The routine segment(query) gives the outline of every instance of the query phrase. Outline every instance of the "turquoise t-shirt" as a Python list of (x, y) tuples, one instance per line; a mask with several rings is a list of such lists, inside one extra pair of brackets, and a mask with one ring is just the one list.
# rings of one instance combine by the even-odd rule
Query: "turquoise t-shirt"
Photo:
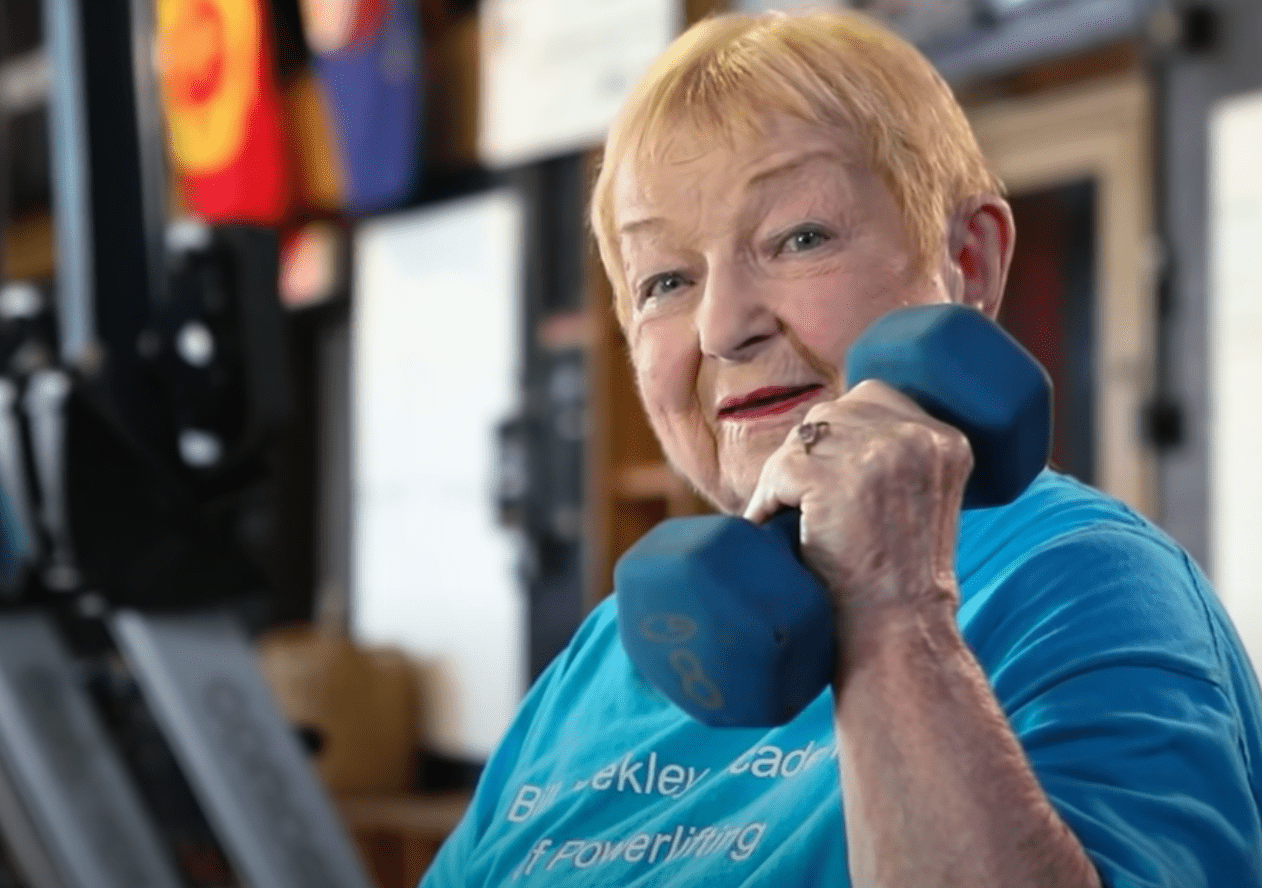
[[(1085, 846), (1109, 888), (1230, 888), (1262, 885), (1262, 697), (1240, 643), (1205, 579), (1180, 549), (1143, 519), (1097, 492), (1048, 471), (1012, 506), (964, 514), (957, 554), (961, 630), (983, 667), (1046, 793)], [(466, 886), (849, 886), (830, 692), (826, 692), (789, 724), (773, 729), (713, 729), (691, 721), (639, 677), (617, 641), (616, 609), (610, 599), (595, 610), (529, 694), (485, 771), (468, 812), (422, 881), (423, 888)]]

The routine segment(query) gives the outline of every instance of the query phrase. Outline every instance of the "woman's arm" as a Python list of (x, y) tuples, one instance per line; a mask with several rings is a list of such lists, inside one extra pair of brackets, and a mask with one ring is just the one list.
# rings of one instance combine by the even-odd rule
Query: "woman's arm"
[(1098, 888), (1100, 880), (1084, 849), (1045, 796), (979, 665), (956, 629), (954, 612), (942, 611), (905, 618), (883, 613), (871, 622), (854, 621), (848, 627), (841, 675), (835, 685), (835, 713), (851, 876), (856, 888), (940, 886), (1022, 886), (1026, 888)]
[(855, 888), (937, 888), (941, 886), (1052, 888), (1098, 888), (1100, 880), (1080, 842), (1061, 820), (1039, 784), (980, 667), (955, 628), (959, 597), (954, 568), (961, 499), (973, 462), (963, 434), (931, 418), (901, 394), (879, 383), (863, 383), (836, 401), (813, 407), (807, 421), (827, 423), (827, 433), (808, 450), (791, 436), (767, 463), (745, 515), (758, 522), (785, 506), (801, 508), (802, 555), (832, 594), (836, 603), (839, 661), (833, 690), (850, 868)]

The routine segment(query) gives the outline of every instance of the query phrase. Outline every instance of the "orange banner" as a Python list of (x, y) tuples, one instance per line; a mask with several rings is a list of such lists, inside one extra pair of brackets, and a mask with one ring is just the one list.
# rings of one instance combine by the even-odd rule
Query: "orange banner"
[(158, 60), (172, 156), (187, 207), (194, 214), (212, 222), (240, 221), (268, 224), (279, 222), (288, 210), (291, 186), (281, 108), (274, 79), (267, 14), (263, 0), (160, 0), (157, 4)]

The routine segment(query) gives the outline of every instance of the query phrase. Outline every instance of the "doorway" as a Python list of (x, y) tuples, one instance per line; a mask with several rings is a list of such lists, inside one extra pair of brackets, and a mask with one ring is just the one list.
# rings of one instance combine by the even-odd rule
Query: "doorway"
[(1142, 435), (1141, 416), (1153, 380), (1152, 240), (1147, 91), (1140, 77), (1128, 77), (1015, 100), (1003, 100), (971, 109), (970, 117), (983, 152), (1006, 185), (1016, 221), (1016, 251), (999, 320), (1046, 366), (1055, 386), (1053, 465), (1153, 517), (1157, 517), (1155, 463)]
[(1052, 466), (1090, 485), (1096, 482), (1096, 409), (1095, 323), (1097, 264), (1095, 225), (1098, 208), (1096, 180), (1084, 178), (1009, 196), (1018, 235), (999, 322), (1037, 358), (1054, 380)]

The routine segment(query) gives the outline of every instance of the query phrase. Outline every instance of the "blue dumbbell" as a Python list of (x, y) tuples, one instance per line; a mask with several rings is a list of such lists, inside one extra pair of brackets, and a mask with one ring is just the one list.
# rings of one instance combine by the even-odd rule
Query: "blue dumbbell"
[[(708, 516), (665, 520), (622, 555), (614, 570), (620, 636), (627, 655), (650, 683), (696, 720), (712, 726), (767, 727), (789, 722), (832, 681), (836, 660), (831, 599), (798, 557), (799, 512), (786, 509), (762, 527), (735, 516)], [(906, 394), (930, 415), (959, 429), (969, 439), (975, 463), (964, 496), (964, 508), (994, 507), (1013, 501), (1045, 466), (1049, 453), (1051, 384), (1044, 369), (1015, 340), (981, 313), (955, 303), (900, 309), (876, 321), (847, 351), (847, 387), (868, 379), (880, 380)]]

